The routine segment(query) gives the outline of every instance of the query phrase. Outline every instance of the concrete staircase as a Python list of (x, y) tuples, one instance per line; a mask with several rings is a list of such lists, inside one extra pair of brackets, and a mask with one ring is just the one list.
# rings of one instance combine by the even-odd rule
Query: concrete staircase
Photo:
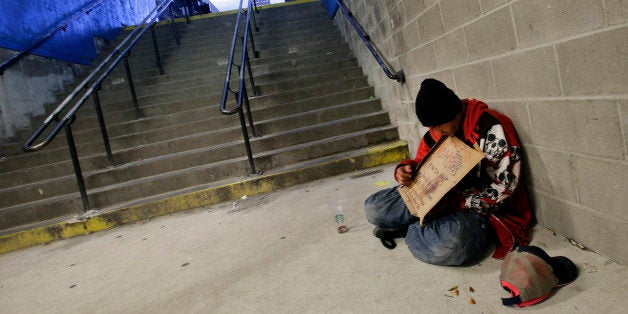
[[(114, 211), (245, 180), (292, 171), (303, 177), (296, 184), (318, 178), (326, 173), (331, 175), (377, 165), (373, 160), (391, 161), (368, 153), (374, 145), (387, 144), (387, 148), (373, 151), (396, 154), (395, 158), (407, 154), (407, 146), (397, 141), (398, 135), (344, 40), (325, 12), (319, 1), (260, 10), (257, 20), (260, 31), (253, 37), (261, 58), (251, 60), (255, 82), (262, 96), (251, 98), (252, 115), (260, 137), (250, 138), (256, 166), (263, 174), (247, 176), (248, 166), (238, 116), (225, 116), (218, 111), (235, 19), (235, 15), (212, 16), (177, 25), (182, 43), (177, 47), (168, 24), (156, 27), (165, 75), (158, 75), (150, 33), (134, 48), (130, 60), (141, 112), (134, 111), (122, 65), (115, 70), (99, 93), (117, 166), (112, 167), (107, 160), (91, 99), (81, 110), (73, 127), (90, 203), (100, 213)], [(54, 142), (42, 151), (22, 153), (18, 142), (3, 147), (4, 158), (0, 162), (0, 236), (68, 220), (83, 211), (65, 138), (61, 133)], [(332, 163), (336, 160), (352, 160), (354, 167)], [(355, 162), (360, 156), (368, 156), (369, 162)], [(321, 164), (335, 168), (322, 172)], [(25, 130), (23, 139), (34, 131)], [(37, 124), (42, 121), (40, 117), (33, 120)]]

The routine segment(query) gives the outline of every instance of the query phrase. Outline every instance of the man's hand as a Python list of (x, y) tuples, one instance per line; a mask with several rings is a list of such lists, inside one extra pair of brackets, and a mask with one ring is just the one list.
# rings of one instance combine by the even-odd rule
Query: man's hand
[(402, 185), (407, 186), (411, 183), (414, 176), (414, 167), (411, 165), (403, 165), (405, 166), (398, 167), (396, 170), (395, 175), (395, 179)]

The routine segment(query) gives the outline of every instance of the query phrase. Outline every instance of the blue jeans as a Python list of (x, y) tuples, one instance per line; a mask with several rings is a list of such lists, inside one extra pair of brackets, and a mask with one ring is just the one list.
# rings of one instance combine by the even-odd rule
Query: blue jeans
[(489, 220), (471, 212), (453, 212), (432, 221), (425, 226), (421, 226), (417, 217), (411, 215), (407, 208), (396, 187), (376, 192), (365, 201), (365, 209), (367, 220), (378, 227), (387, 228), (401, 228), (408, 227), (406, 242), (412, 254), (418, 259), (427, 263), (438, 265), (460, 266), (477, 260), (484, 255), (488, 246), (490, 233)]

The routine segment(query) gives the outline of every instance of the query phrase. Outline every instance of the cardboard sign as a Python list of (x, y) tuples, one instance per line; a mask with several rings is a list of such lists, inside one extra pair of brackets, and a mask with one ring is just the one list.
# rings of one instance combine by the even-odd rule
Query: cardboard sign
[(451, 136), (441, 138), (437, 144), (432, 148), (419, 165), (417, 173), (412, 183), (408, 186), (400, 186), (398, 190), (402, 197), (411, 214), (420, 218), (420, 223), (424, 224), (425, 218), (446, 193), (450, 191), (469, 171), (483, 159), (484, 154), (478, 147), (472, 148), (467, 145), (458, 138)]

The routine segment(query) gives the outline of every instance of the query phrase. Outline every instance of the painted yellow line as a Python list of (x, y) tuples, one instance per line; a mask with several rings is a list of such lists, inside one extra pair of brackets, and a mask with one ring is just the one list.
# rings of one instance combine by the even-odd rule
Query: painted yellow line
[(408, 148), (405, 142), (400, 141), (393, 143), (367, 149), (365, 153), (353, 156), (283, 172), (263, 176), (190, 193), (180, 195), (160, 200), (102, 213), (82, 221), (64, 222), (6, 235), (0, 237), (0, 253), (10, 252), (31, 246), (82, 235), (164, 215), (191, 209), (199, 208), (240, 198), (245, 195), (251, 196), (305, 183), (353, 171), (360, 170), (396, 162), (408, 158)]

